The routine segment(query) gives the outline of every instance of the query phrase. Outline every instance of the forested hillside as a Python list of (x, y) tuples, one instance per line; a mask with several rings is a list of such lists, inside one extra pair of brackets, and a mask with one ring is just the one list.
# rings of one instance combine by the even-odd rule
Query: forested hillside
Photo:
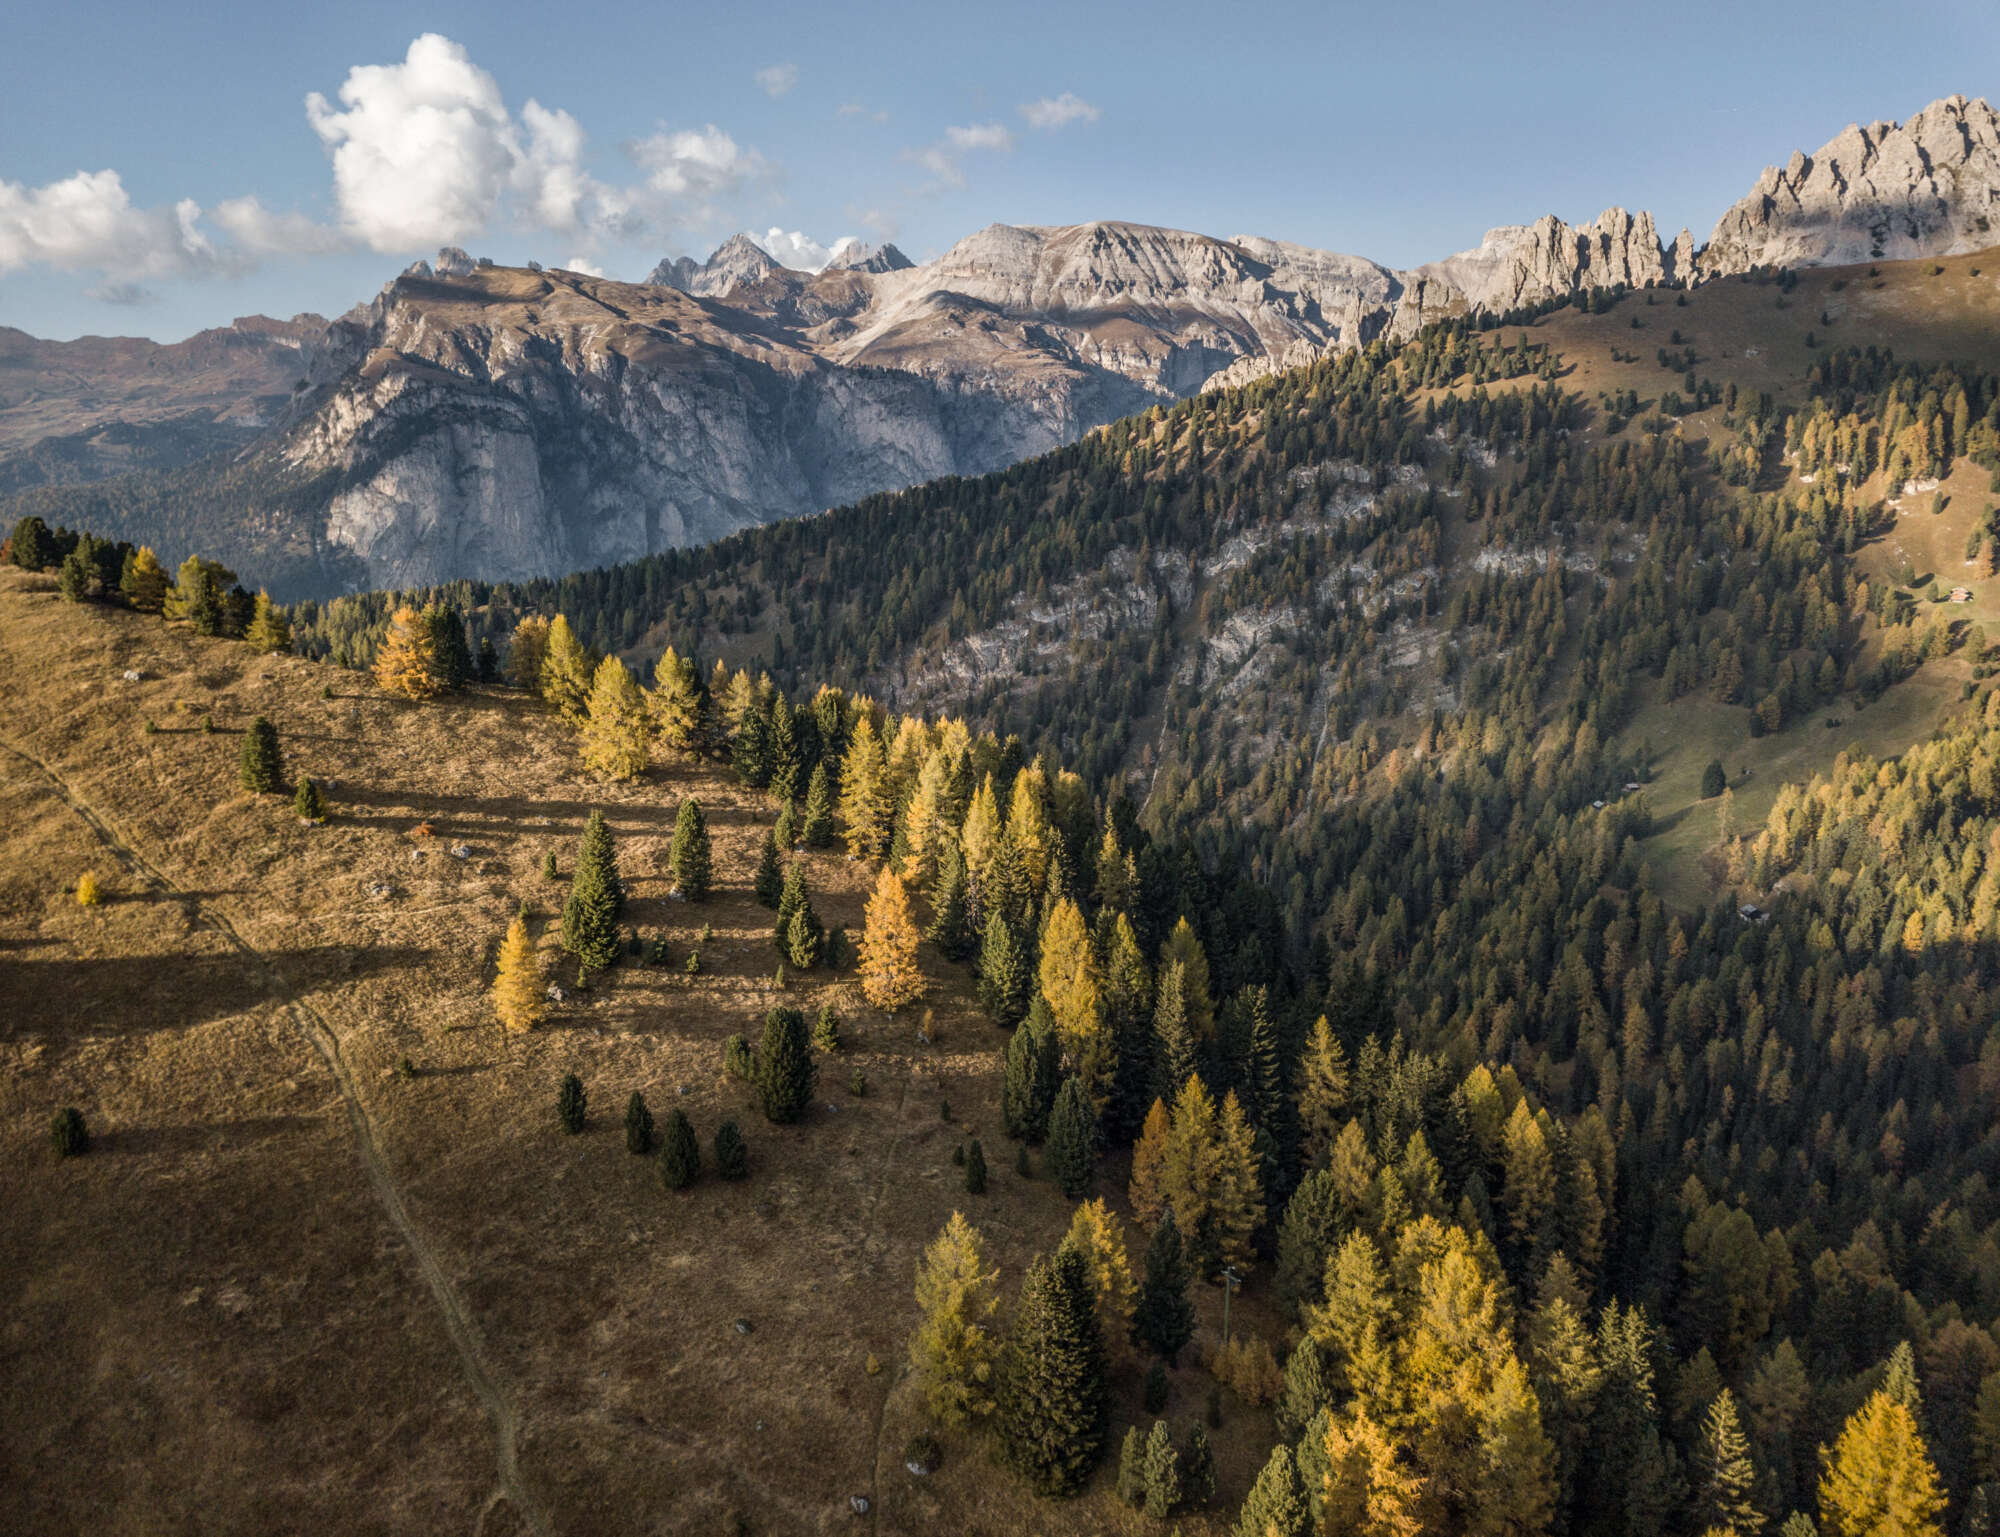
[[(292, 616), (300, 649), (395, 677), (469, 671), (484, 642), (575, 727), (585, 764), (624, 780), (691, 753), (767, 793), (783, 847), (841, 840), (879, 878), (858, 965), (871, 1000), (894, 1009), (922, 926), (928, 966), (968, 965), (1006, 1044), (1006, 1125), (1079, 1197), (1098, 1179), (1124, 1192), (1116, 1214), (1085, 1211), (994, 1338), (977, 1234), (948, 1228), (926, 1264), (917, 1364), (942, 1429), (992, 1422), (1008, 1460), (1043, 1493), (1073, 1493), (1109, 1451), (1105, 1348), (1177, 1357), (1184, 1272), (1244, 1275), (1271, 1323), (1214, 1370), (1246, 1406), (1276, 1399), (1272, 1454), (1243, 1514), (1245, 1533), (1390, 1532), (1988, 1532), (2000, 1490), (2000, 1026), (2000, 707), (1991, 675), (2000, 389), (1992, 358), (1900, 360), (1887, 342), (1841, 336), (1840, 285), (1889, 281), (1869, 272), (1758, 275), (1715, 295), (1610, 294), (1527, 327), (1446, 327), (1119, 423), (1040, 461), (562, 582), (302, 604)], [(1161, 1516), (1194, 1499), (1205, 1447), (1135, 1430), (1116, 1491)], [(1143, 1285), (1106, 1229), (1120, 1213), (1150, 1234)], [(808, 968), (825, 962), (809, 924), (796, 941), (777, 889), (780, 949)], [(1048, 1357), (1078, 1363), (1063, 1383), (1035, 1374)]]

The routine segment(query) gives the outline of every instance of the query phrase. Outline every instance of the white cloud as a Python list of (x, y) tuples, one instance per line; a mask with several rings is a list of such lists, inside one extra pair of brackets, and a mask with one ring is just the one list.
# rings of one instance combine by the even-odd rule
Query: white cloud
[(1066, 91), (1056, 98), (1044, 97), (1034, 102), (1023, 104), (1018, 110), (1033, 129), (1053, 132), (1076, 121), (1096, 122), (1101, 114), (1097, 107)]
[(581, 255), (573, 255), (563, 264), (565, 269), (593, 277), (601, 278), (605, 276), (604, 269), (593, 261)]
[(877, 124), (887, 124), (890, 114), (885, 110), (872, 110), (859, 103), (849, 102), (841, 105), (836, 112), (836, 116), (842, 118), (860, 117), (865, 118)]
[(128, 281), (136, 276), (161, 277), (218, 270), (230, 263), (198, 225), (203, 212), (197, 203), (184, 199), (170, 207), (146, 209), (133, 206), (116, 170), (80, 171), (60, 181), (33, 188), (0, 179), (0, 274), (38, 263), (66, 271), (104, 270)]
[(998, 123), (946, 127), (944, 138), (929, 146), (904, 152), (904, 158), (911, 160), (929, 172), (935, 180), (923, 190), (932, 192), (942, 186), (964, 187), (965, 178), (960, 162), (963, 154), (972, 151), (1010, 151), (1015, 140), (1011, 130)]
[(269, 210), (253, 195), (223, 201), (214, 208), (212, 218), (242, 255), (253, 258), (270, 256), (317, 254), (341, 248), (345, 243), (341, 233), (302, 214)]
[(432, 32), (414, 39), (400, 64), (354, 66), (338, 92), (345, 111), (335, 111), (318, 91), (306, 97), (307, 120), (332, 153), (336, 195), (345, 227), (362, 242), (385, 253), (466, 240), (484, 232), (522, 157), (514, 125), (492, 76), (471, 62), (462, 46)]
[(787, 62), (764, 67), (756, 71), (754, 77), (755, 82), (766, 95), (774, 99), (784, 96), (794, 88), (799, 78), (799, 70), (795, 64)]
[(785, 267), (810, 272), (821, 272), (844, 250), (862, 244), (855, 236), (842, 236), (830, 245), (824, 245), (800, 231), (787, 231), (773, 225), (758, 242), (767, 253)]

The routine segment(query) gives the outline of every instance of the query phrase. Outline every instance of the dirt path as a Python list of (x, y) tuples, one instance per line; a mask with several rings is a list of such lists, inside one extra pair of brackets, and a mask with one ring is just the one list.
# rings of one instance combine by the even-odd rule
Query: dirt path
[(298, 1029), (325, 1062), (345, 1103), (358, 1151), (379, 1202), (413, 1257), (436, 1303), (467, 1382), (496, 1432), (498, 1487), (480, 1514), (479, 1529), (483, 1529), (495, 1505), (503, 1500), (512, 1505), (533, 1532), (550, 1537), (554, 1530), (549, 1517), (520, 1480), (516, 1451), (520, 1420), (511, 1392), (485, 1357), (475, 1328), (440, 1259), (412, 1219), (382, 1155), (373, 1124), (333, 1032), (325, 1019), (295, 994), (269, 960), (246, 941), (222, 913), (181, 888), (134, 849), (62, 776), (36, 755), (12, 741), (0, 740), (0, 749), (35, 769), (105, 846), (138, 879), (183, 903), (268, 978)]

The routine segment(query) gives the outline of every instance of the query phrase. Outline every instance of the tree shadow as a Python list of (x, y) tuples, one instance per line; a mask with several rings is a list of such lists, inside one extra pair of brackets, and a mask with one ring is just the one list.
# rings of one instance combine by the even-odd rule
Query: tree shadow
[(191, 1124), (126, 1126), (91, 1132), (91, 1154), (139, 1156), (234, 1151), (255, 1146), (278, 1137), (325, 1126), (324, 1117), (277, 1114)]
[[(353, 785), (343, 781), (331, 794), (335, 814), (357, 822), (427, 821), (440, 839), (533, 835), (576, 836), (592, 811), (602, 811), (614, 833), (671, 835), (679, 807), (593, 801), (452, 795), (411, 788)], [(384, 814), (372, 817), (357, 815), (354, 808), (365, 808)]]
[(69, 1039), (115, 1035), (133, 1036), (182, 1029), (281, 1003), (290, 995), (348, 985), (360, 977), (424, 962), (429, 952), (414, 946), (326, 946), (264, 953), (271, 970), (239, 952), (20, 960), (0, 953), (0, 1016), (0, 1040), (29, 1036)]

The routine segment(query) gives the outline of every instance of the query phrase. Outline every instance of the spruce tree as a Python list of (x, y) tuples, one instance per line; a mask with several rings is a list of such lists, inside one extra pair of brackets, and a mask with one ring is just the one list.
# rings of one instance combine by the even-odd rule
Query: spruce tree
[(732, 750), (732, 763), (741, 783), (749, 787), (761, 789), (768, 785), (770, 772), (768, 752), (768, 717), (763, 709), (753, 706), (743, 716), (737, 727)]
[(810, 970), (821, 962), (824, 950), (824, 933), (820, 922), (808, 898), (798, 905), (787, 924), (783, 949), (786, 961), (799, 970)]
[(1073, 1075), (1064, 1080), (1055, 1100), (1049, 1123), (1047, 1160), (1051, 1175), (1067, 1197), (1078, 1200), (1089, 1188), (1094, 1174), (1096, 1150), (1096, 1120), (1087, 1091), (1079, 1078)]
[(1326, 1262), (1341, 1238), (1346, 1207), (1332, 1172), (1318, 1168), (1305, 1176), (1291, 1196), (1278, 1231), (1275, 1289), (1279, 1301), (1295, 1320), (1322, 1299)]
[(950, 961), (964, 960), (972, 947), (968, 923), (966, 881), (964, 859), (955, 839), (945, 838), (939, 856), (937, 876), (930, 891), (932, 919), (924, 934)]
[(10, 558), (18, 568), (32, 572), (44, 570), (59, 558), (54, 539), (41, 516), (30, 515), (17, 521), (8, 539)]
[(1145, 1489), (1144, 1480), (1145, 1436), (1136, 1424), (1128, 1427), (1121, 1446), (1116, 1485), (1119, 1500), (1135, 1508), (1143, 1504)]
[(1155, 1229), (1147, 1249), (1143, 1278), (1134, 1312), (1134, 1341), (1174, 1365), (1179, 1353), (1193, 1336), (1195, 1318), (1193, 1305), (1187, 1294), (1191, 1276), (1180, 1231), (1169, 1209)]
[(996, 908), (988, 917), (979, 959), (979, 992), (981, 1004), (996, 1023), (1004, 1027), (1012, 1027), (1020, 1021), (1027, 1008), (1031, 981), (1025, 952), (1005, 915)]
[(1166, 1422), (1158, 1420), (1147, 1437), (1144, 1461), (1144, 1511), (1151, 1519), (1163, 1521), (1179, 1508), (1183, 1500), (1183, 1484), (1181, 1459)]
[(1006, 1053), (1002, 1092), (1003, 1121), (1008, 1135), (1029, 1144), (1039, 1144), (1047, 1134), (1048, 1121), (1059, 1086), (1059, 1044), (1045, 1006), (1040, 999), (1011, 1036)]
[(1700, 790), (1702, 799), (1712, 799), (1721, 795), (1726, 787), (1726, 772), (1723, 765), (1719, 759), (1713, 759), (1705, 768), (1702, 775)]
[(611, 836), (601, 813), (593, 811), (586, 825), (561, 921), (560, 936), (564, 948), (577, 957), (580, 964), (592, 970), (604, 970), (613, 964), (618, 948), (616, 925), (622, 903), (622, 887), (618, 879)]
[(789, 849), (797, 843), (797, 802), (789, 798), (782, 802), (774, 822), (770, 837), (775, 845)]
[(788, 1124), (797, 1121), (808, 1107), (817, 1079), (817, 1068), (809, 1048), (807, 1028), (802, 1012), (789, 1007), (779, 1007), (768, 1013), (755, 1068), (757, 1085), (765, 1114), (773, 1123)]
[(1183, 1499), (1188, 1506), (1205, 1509), (1213, 1499), (1216, 1487), (1216, 1473), (1213, 1452), (1204, 1426), (1198, 1421), (1190, 1425), (1186, 1443), (1182, 1449), (1180, 1470)]
[(64, 1159), (81, 1156), (89, 1151), (90, 1137), (86, 1122), (80, 1110), (73, 1106), (68, 1106), (56, 1113), (51, 1122), (51, 1144), (56, 1157)]
[(809, 904), (809, 893), (806, 885), (804, 861), (795, 860), (786, 868), (776, 907), (776, 914), (773, 926), (773, 942), (781, 955), (786, 953), (792, 920), (796, 913)]
[(1154, 1098), (1172, 1103), (1188, 1080), (1197, 1070), (1196, 1039), (1190, 1024), (1186, 995), (1186, 968), (1183, 962), (1170, 961), (1161, 968), (1155, 1004), (1152, 1050), (1155, 1077), (1151, 1086)]
[(718, 1175), (725, 1180), (733, 1181), (746, 1177), (748, 1170), (747, 1147), (735, 1120), (724, 1120), (717, 1130), (712, 1144)]
[(999, 1434), (1005, 1457), (1039, 1494), (1061, 1496), (1078, 1492), (1103, 1454), (1109, 1408), (1104, 1347), (1099, 1335), (1085, 1261), (1067, 1240), (1049, 1257), (1037, 1258), (1030, 1266), (1003, 1361), (999, 1399)]
[(839, 1017), (831, 1003), (823, 1003), (811, 1033), (813, 1050), (823, 1055), (839, 1051), (842, 1046)]
[(326, 819), (326, 808), (324, 797), (311, 777), (302, 773), (297, 780), (294, 797), (294, 811), (302, 821), (316, 825)]
[(443, 603), (428, 610), (424, 617), (431, 634), (433, 663), (437, 683), (444, 691), (457, 691), (473, 679), (474, 665), (466, 639), (464, 621), (455, 606)]
[(263, 715), (252, 718), (242, 740), (239, 762), (239, 782), (244, 789), (257, 793), (270, 793), (281, 789), (283, 777), (282, 758), (276, 729)]
[(1280, 1436), (1294, 1441), (1318, 1412), (1334, 1403), (1334, 1385), (1322, 1346), (1313, 1335), (1307, 1334), (1292, 1352), (1286, 1363), (1275, 1417)]
[(624, 1124), (628, 1152), (642, 1156), (651, 1152), (654, 1134), (654, 1120), (641, 1091), (634, 1089), (628, 1100)]
[(703, 814), (698, 802), (691, 797), (681, 801), (669, 855), (671, 873), (684, 901), (705, 902), (711, 890), (711, 845)]
[(477, 650), (476, 659), (476, 677), (483, 684), (493, 684), (499, 681), (501, 669), (499, 659), (490, 637), (481, 636)]
[(753, 890), (756, 900), (765, 907), (776, 909), (785, 883), (785, 875), (780, 858), (778, 841), (774, 833), (767, 833), (761, 849), (759, 862), (753, 881)]
[(831, 846), (835, 837), (835, 816), (833, 783), (828, 764), (823, 759), (814, 769), (810, 779), (799, 830), (800, 839), (807, 848), (817, 849)]
[(1282, 1442), (1275, 1447), (1240, 1510), (1235, 1537), (1310, 1537), (1312, 1528), (1310, 1507), (1292, 1447)]
[(1701, 1423), (1692, 1461), (1692, 1482), (1699, 1529), (1721, 1528), (1733, 1531), (1741, 1537), (1757, 1537), (1766, 1522), (1751, 1498), (1756, 1481), (1756, 1471), (1732, 1393), (1725, 1387), (1711, 1402)]
[(661, 1139), (661, 1164), (663, 1181), (668, 1189), (678, 1190), (688, 1187), (699, 1177), (701, 1160), (698, 1141), (686, 1115), (677, 1107), (669, 1112)]
[(560, 1082), (557, 1100), (557, 1111), (559, 1123), (564, 1131), (572, 1135), (581, 1133), (585, 1129), (587, 1099), (583, 1083), (575, 1073), (567, 1073)]
[(793, 708), (781, 694), (774, 702), (769, 717), (769, 729), (765, 752), (767, 770), (765, 787), (775, 800), (788, 801), (794, 798), (804, 786), (801, 781), (801, 755)]
[(981, 1143), (976, 1137), (970, 1144), (967, 1154), (965, 1168), (965, 1188), (968, 1194), (983, 1195), (987, 1188), (987, 1170)]
[(87, 549), (80, 544), (61, 561), (59, 569), (59, 593), (67, 602), (80, 603), (90, 597), (95, 568)]

